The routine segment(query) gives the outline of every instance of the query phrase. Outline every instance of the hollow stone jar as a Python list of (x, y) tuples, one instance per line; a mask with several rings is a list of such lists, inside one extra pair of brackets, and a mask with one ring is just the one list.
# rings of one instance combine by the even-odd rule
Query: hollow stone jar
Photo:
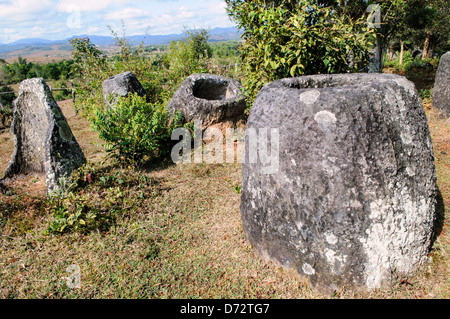
[[(339, 75), (318, 75), (279, 80), (266, 85), (258, 94), (247, 122), (244, 163), (242, 169), (242, 194), (241, 211), (244, 233), (260, 256), (291, 270), (314, 288), (327, 291), (339, 290), (344, 287), (360, 290), (366, 290), (393, 283), (401, 277), (416, 271), (426, 261), (432, 241), (437, 192), (433, 151), (427, 120), (413, 83), (400, 76), (383, 74), (345, 74)], [(278, 142), (278, 157), (278, 169), (268, 174), (261, 160), (249, 161), (249, 154), (261, 154), (262, 141), (250, 143), (248, 131), (268, 128), (279, 130), (278, 141), (272, 139), (268, 145)]]
[(178, 110), (182, 112), (187, 122), (198, 120), (202, 122), (202, 127), (205, 128), (217, 123), (229, 121), (232, 122), (240, 118), (244, 113), (246, 106), (245, 102), (246, 98), (241, 92), (242, 88), (241, 84), (237, 81), (230, 78), (217, 75), (207, 74), (193, 74), (184, 80), (167, 106), (168, 111), (173, 113)]

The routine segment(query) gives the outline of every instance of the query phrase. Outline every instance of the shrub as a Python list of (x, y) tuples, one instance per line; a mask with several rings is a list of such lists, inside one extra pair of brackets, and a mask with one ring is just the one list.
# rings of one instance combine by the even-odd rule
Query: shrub
[(424, 89), (420, 90), (419, 95), (423, 102), (424, 103), (431, 103), (432, 99), (432, 94), (433, 90), (432, 88), (430, 89)]
[(261, 87), (269, 82), (286, 77), (292, 77), (311, 74), (356, 72), (359, 68), (358, 64), (367, 64), (369, 56), (369, 48), (374, 37), (374, 33), (367, 25), (366, 20), (362, 18), (355, 20), (350, 17), (342, 15), (331, 7), (325, 7), (319, 4), (320, 1), (299, 1), (294, 5), (292, 1), (248, 1), (226, 0), (229, 13), (243, 32), (242, 37), (245, 41), (241, 48), (244, 77), (243, 83), (250, 106)]
[(109, 155), (124, 164), (139, 165), (154, 159), (162, 158), (169, 154), (172, 146), (171, 135), (173, 129), (179, 124), (177, 120), (170, 123), (169, 114), (162, 103), (148, 103), (144, 97), (134, 94), (124, 98), (119, 98), (117, 103), (114, 107), (96, 111), (93, 121), (93, 126), (99, 133), (101, 138), (107, 143)]

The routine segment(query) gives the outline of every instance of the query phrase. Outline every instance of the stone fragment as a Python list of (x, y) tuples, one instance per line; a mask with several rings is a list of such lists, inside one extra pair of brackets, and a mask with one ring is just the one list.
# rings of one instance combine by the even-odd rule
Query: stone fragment
[(117, 97), (126, 97), (130, 93), (136, 93), (140, 96), (145, 96), (146, 94), (144, 89), (141, 84), (133, 73), (128, 71), (109, 78), (103, 82), (103, 96), (104, 100), (108, 105), (112, 107), (117, 101)]
[(450, 52), (447, 52), (441, 57), (435, 78), (435, 82), (433, 90), (432, 103), (434, 107), (442, 111), (446, 116), (450, 116)]
[(192, 122), (195, 120), (200, 120), (204, 129), (214, 124), (222, 122), (229, 122), (231, 123), (239, 121), (243, 116), (246, 106), (246, 98), (242, 93), (242, 87), (240, 83), (233, 79), (221, 76), (209, 74), (193, 74), (184, 80), (167, 106), (168, 112), (173, 113), (179, 110), (182, 112), (187, 122)]
[(70, 128), (61, 110), (55, 101), (49, 88), (41, 77), (21, 81), (18, 97), (14, 102), (14, 112), (11, 130), (14, 137), (15, 146), (13, 154), (5, 174), (5, 178), (12, 178), (18, 175), (26, 174), (34, 172), (39, 173), (45, 173), (47, 189), (48, 193), (60, 188), (60, 178), (68, 178), (74, 170), (83, 165), (86, 161), (85, 157)]
[[(317, 75), (278, 80), (267, 85), (259, 92), (250, 113), (246, 129), (244, 162), (242, 168), (241, 216), (245, 235), (260, 256), (293, 271), (314, 288), (328, 292), (344, 288), (367, 290), (391, 284), (403, 276), (410, 275), (425, 263), (431, 246), (435, 222), (436, 195), (437, 191), (433, 149), (426, 116), (413, 83), (401, 76), (386, 74), (345, 74), (339, 75)], [(266, 170), (267, 162), (261, 157), (269, 149), (278, 149), (278, 165), (275, 171)], [(267, 129), (278, 130), (278, 140), (271, 138), (267, 143), (257, 133)]]

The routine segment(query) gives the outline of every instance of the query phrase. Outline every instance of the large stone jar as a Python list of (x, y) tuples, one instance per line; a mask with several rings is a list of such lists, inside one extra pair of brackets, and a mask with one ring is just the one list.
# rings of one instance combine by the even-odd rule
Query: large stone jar
[(168, 111), (171, 113), (178, 111), (182, 112), (187, 122), (201, 121), (203, 129), (218, 123), (228, 123), (232, 125), (240, 120), (244, 114), (246, 106), (246, 98), (242, 93), (242, 86), (237, 80), (222, 76), (210, 74), (193, 74), (184, 80), (167, 106)]
[[(343, 74), (339, 75), (318, 75), (278, 80), (267, 85), (259, 92), (249, 116), (246, 132), (244, 163), (242, 169), (242, 196), (241, 211), (244, 233), (260, 256), (292, 270), (314, 288), (331, 292), (343, 288), (366, 290), (393, 283), (401, 277), (415, 272), (426, 261), (432, 241), (437, 193), (433, 150), (426, 116), (413, 83), (400, 76), (383, 74)], [(264, 148), (277, 150), (277, 170), (266, 170), (261, 158), (251, 161), (249, 157), (266, 153)], [(248, 134), (251, 131), (258, 132), (269, 128), (279, 132), (266, 143), (260, 139), (271, 135)], [(258, 143), (249, 139), (259, 137)]]

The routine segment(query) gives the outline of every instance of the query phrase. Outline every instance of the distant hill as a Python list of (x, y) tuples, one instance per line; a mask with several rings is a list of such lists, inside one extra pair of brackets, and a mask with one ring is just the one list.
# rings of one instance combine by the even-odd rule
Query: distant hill
[[(27, 52), (33, 52), (34, 55), (39, 51), (64, 50), (70, 50), (69, 41), (74, 38), (90, 37), (91, 42), (99, 46), (106, 46), (115, 44), (114, 37), (110, 36), (88, 35), (79, 35), (62, 40), (49, 40), (38, 38), (33, 38), (23, 39), (10, 43), (0, 43), (0, 58), (9, 58), (17, 51), (17, 55), (21, 54), (26, 57)], [(145, 45), (155, 45), (168, 44), (172, 41), (182, 39), (184, 35), (180, 33), (181, 34), (153, 35), (140, 35), (128, 36), (127, 39), (134, 45), (138, 45), (142, 43)], [(239, 30), (233, 27), (228, 28), (215, 28), (210, 30), (210, 41), (223, 41), (236, 40), (240, 38), (240, 34)]]

